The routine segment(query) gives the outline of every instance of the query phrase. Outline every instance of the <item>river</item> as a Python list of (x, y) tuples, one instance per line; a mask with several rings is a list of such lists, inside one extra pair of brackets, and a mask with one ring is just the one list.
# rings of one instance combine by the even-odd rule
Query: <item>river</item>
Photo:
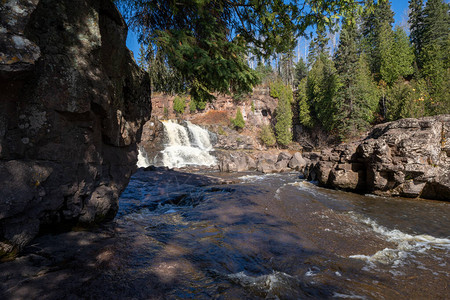
[[(448, 299), (450, 276), (450, 203), (446, 202), (365, 196), (320, 188), (313, 183), (302, 180), (297, 173), (264, 175), (249, 173), (236, 174), (204, 173), (185, 173), (157, 168), (153, 171), (140, 171), (134, 175), (128, 187), (121, 196), (119, 213), (113, 221), (99, 228), (83, 231), (44, 236), (39, 238), (15, 261), (0, 265), (2, 286), (6, 299), (84, 299), (88, 298), (119, 299)], [(211, 179), (211, 175), (233, 182), (223, 185)]]

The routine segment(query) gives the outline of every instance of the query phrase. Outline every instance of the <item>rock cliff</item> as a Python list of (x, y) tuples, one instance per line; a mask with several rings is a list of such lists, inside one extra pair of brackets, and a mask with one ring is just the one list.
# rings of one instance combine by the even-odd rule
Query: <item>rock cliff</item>
[(317, 161), (308, 165), (305, 174), (311, 180), (318, 180), (320, 185), (355, 191), (368, 192), (381, 195), (409, 197), (418, 197), (441, 200), (450, 200), (450, 115), (439, 116), (416, 119), (404, 119), (375, 126), (363, 141), (341, 145), (332, 149), (322, 151)]
[(10, 253), (28, 243), (40, 230), (100, 221), (114, 216), (118, 206), (118, 197), (127, 184), (135, 168), (137, 152), (136, 143), (140, 138), (143, 125), (150, 115), (151, 106), (148, 76), (138, 68), (125, 44), (127, 27), (120, 13), (110, 0), (7, 0), (2, 2), (0, 12), (0, 254)]

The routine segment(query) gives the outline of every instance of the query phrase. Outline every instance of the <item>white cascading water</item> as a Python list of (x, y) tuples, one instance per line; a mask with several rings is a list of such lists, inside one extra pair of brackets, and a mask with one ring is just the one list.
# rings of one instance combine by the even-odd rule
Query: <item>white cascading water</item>
[(138, 156), (137, 167), (140, 168), (142, 167), (145, 168), (149, 166), (150, 166), (149, 160), (146, 152), (140, 145), (138, 151)]
[(216, 159), (209, 152), (213, 150), (210, 140), (209, 132), (201, 127), (186, 121), (186, 127), (179, 124), (171, 120), (163, 122), (165, 135), (167, 139), (167, 143), (165, 148), (162, 152), (162, 164), (170, 168), (177, 167), (182, 167), (192, 165), (197, 165), (210, 166), (216, 164)]

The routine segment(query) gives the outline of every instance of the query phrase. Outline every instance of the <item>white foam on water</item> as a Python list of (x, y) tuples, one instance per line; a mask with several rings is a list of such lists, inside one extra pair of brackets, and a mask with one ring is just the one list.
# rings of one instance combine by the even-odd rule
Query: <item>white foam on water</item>
[(392, 264), (392, 266), (397, 266), (403, 263), (407, 257), (413, 257), (415, 253), (425, 253), (431, 249), (439, 249), (449, 251), (450, 249), (450, 239), (446, 238), (437, 238), (430, 235), (423, 234), (419, 235), (408, 234), (396, 229), (392, 230), (380, 225), (370, 218), (360, 216), (352, 212), (350, 212), (353, 219), (366, 225), (370, 226), (373, 231), (380, 235), (385, 237), (387, 241), (397, 244), (397, 248), (386, 248), (377, 252), (371, 256), (367, 255), (352, 255), (348, 257), (363, 260), (373, 264), (373, 263), (377, 262), (385, 264)]
[(255, 182), (264, 180), (271, 177), (279, 177), (280, 175), (281, 174), (273, 173), (269, 173), (271, 174), (255, 175), (245, 175), (237, 178), (240, 180), (244, 182)]
[(352, 294), (351, 295), (345, 294), (334, 292), (333, 294), (333, 298), (337, 298), (350, 299), (368, 299), (364, 296), (363, 296)]
[[(243, 272), (232, 274), (227, 275), (228, 278), (244, 287), (252, 288), (256, 288), (258, 290), (263, 291), (269, 295), (273, 294), (273, 293), (277, 294), (281, 291), (286, 291), (293, 290), (295, 285), (299, 282), (297, 278), (283, 272), (274, 271), (272, 274), (256, 276), (251, 276), (247, 275)], [(276, 295), (274, 296), (278, 299)]]
[(299, 181), (297, 182), (289, 183), (288, 185), (294, 186), (298, 189), (302, 191), (305, 191), (313, 195), (314, 196), (319, 196), (323, 194), (318, 191), (318, 187), (312, 182), (306, 181)]

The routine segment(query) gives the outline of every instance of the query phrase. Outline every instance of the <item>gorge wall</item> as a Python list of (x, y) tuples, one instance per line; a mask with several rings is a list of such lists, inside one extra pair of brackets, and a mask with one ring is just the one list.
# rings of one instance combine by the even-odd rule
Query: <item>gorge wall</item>
[(118, 207), (118, 197), (128, 183), (137, 161), (137, 150), (136, 143), (140, 138), (143, 125), (150, 115), (151, 110), (149, 78), (147, 74), (139, 69), (126, 46), (127, 25), (111, 0), (2, 0), (0, 15), (0, 254), (8, 254), (26, 244), (44, 228), (57, 228), (64, 225), (86, 224), (103, 220), (114, 216)]

